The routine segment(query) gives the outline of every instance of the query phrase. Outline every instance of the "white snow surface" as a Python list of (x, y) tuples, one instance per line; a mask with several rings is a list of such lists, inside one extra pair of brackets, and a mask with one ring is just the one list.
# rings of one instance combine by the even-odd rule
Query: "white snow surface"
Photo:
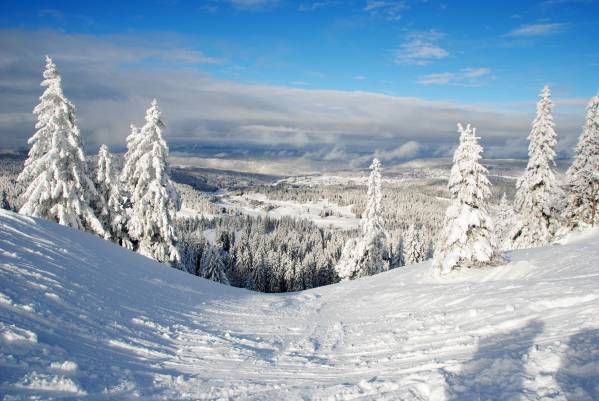
[[(316, 224), (317, 226), (343, 230), (347, 230), (359, 228), (360, 224), (360, 218), (355, 216), (351, 210), (352, 205), (342, 206), (324, 199), (304, 203), (270, 199), (264, 194), (249, 193), (242, 195), (230, 195), (226, 194), (220, 197), (220, 202), (216, 204), (223, 207), (232, 208), (241, 211), (241, 213), (252, 216), (268, 216), (273, 218), (290, 217), (309, 220)], [(320, 216), (325, 209), (331, 211), (333, 215), (325, 217)]]
[(447, 278), (431, 279), (429, 262), (339, 284), (290, 294), (263, 294), (224, 286), (177, 271), (91, 235), (52, 223), (0, 210), (0, 395), (4, 400), (33, 399), (117, 400), (124, 399), (165, 400), (470, 400), (599, 400), (599, 232), (575, 237), (571, 243), (509, 253), (507, 265), (451, 274)]

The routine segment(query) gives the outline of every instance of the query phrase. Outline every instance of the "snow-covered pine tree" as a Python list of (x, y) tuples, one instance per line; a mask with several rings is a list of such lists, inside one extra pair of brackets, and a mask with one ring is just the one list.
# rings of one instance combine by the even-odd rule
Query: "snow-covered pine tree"
[(131, 192), (131, 188), (135, 187), (137, 181), (137, 177), (135, 177), (135, 172), (136, 166), (143, 153), (139, 145), (142, 139), (139, 128), (132, 124), (130, 126), (130, 134), (126, 137), (127, 149), (124, 158), (124, 163), (120, 177), (121, 182), (124, 184), (124, 189)]
[(223, 260), (221, 256), (214, 246), (207, 244), (202, 255), (200, 263), (201, 268), (199, 276), (207, 279), (213, 281), (227, 285), (229, 285), (229, 281), (226, 274)]
[(296, 275), (295, 266), (294, 261), (290, 258), (288, 253), (284, 253), (281, 257), (281, 267), (283, 271), (283, 278), (284, 286), (281, 286), (281, 291), (293, 291)]
[(103, 144), (100, 148), (97, 159), (97, 165), (94, 180), (98, 194), (101, 199), (101, 204), (106, 206), (96, 213), (106, 229), (110, 234), (112, 240), (116, 243), (128, 249), (134, 249), (130, 240), (125, 226), (126, 222), (125, 213), (123, 205), (124, 200), (121, 191), (121, 186), (114, 173), (112, 164), (113, 158), (109, 151), (107, 146)]
[(452, 167), (448, 183), (448, 187), (451, 199), (451, 203), (447, 210), (439, 243), (434, 253), (433, 264), (436, 274), (443, 275), (459, 269), (482, 266), (495, 263), (501, 260), (497, 253), (491, 218), (487, 210), (487, 199), (490, 195), (490, 183), (486, 176), (487, 170), (478, 162), (481, 158), (482, 147), (478, 142), (475, 129), (469, 125), (464, 129), (462, 125), (458, 123), (458, 129), (460, 133), (460, 143), (454, 154)]
[(565, 224), (572, 229), (582, 224), (595, 225), (599, 220), (597, 209), (599, 201), (599, 93), (588, 102), (585, 124), (577, 145), (573, 162), (566, 174), (567, 182), (566, 186), (567, 202), (564, 215)]
[(5, 190), (3, 190), (2, 193), (0, 204), (0, 208), (4, 209), (5, 210), (12, 210), (8, 200), (8, 196)]
[(361, 221), (362, 237), (348, 241), (336, 268), (339, 276), (342, 280), (351, 279), (371, 275), (387, 270), (388, 266), (385, 260), (388, 253), (387, 240), (387, 235), (383, 227), (382, 212), (382, 188), (381, 165), (379, 160), (375, 158), (370, 167), (371, 172), (368, 183), (368, 202)]
[(123, 224), (123, 234), (127, 236), (130, 244), (130, 249), (136, 249), (137, 245), (134, 239), (128, 234), (128, 228), (132, 213), (132, 195), (133, 189), (137, 185), (138, 177), (135, 176), (135, 169), (139, 160), (143, 154), (139, 145), (142, 139), (139, 128), (132, 124), (130, 126), (130, 134), (126, 137), (127, 150), (124, 157), (124, 163), (119, 177), (123, 206), (123, 212), (122, 216)]
[(37, 117), (36, 132), (28, 141), (31, 147), (23, 170), (17, 179), (26, 189), (22, 195), (23, 204), (19, 211), (21, 214), (45, 218), (72, 227), (92, 232), (105, 237), (109, 236), (90, 205), (92, 201), (98, 201), (98, 196), (92, 181), (88, 175), (87, 166), (80, 135), (76, 120), (74, 105), (64, 96), (61, 85), (61, 78), (55, 64), (50, 57), (46, 56), (46, 66), (41, 85), (46, 88), (33, 112)]
[(394, 247), (393, 252), (390, 259), (390, 264), (389, 268), (392, 269), (406, 265), (405, 264), (405, 256), (404, 239), (402, 236), (396, 243)]
[(130, 177), (129, 184), (132, 205), (128, 227), (129, 234), (136, 244), (138, 252), (161, 262), (176, 263), (179, 259), (179, 254), (175, 244), (177, 240), (174, 223), (175, 215), (180, 205), (180, 198), (169, 176), (168, 147), (161, 134), (164, 125), (160, 119), (161, 115), (155, 98), (146, 113), (146, 123), (138, 134), (140, 138), (133, 138), (138, 143), (133, 147), (134, 153), (127, 162), (138, 159), (132, 169), (133, 173)]
[(509, 237), (512, 229), (513, 221), (513, 210), (511, 205), (507, 200), (506, 194), (503, 193), (498, 207), (496, 219), (494, 219), (495, 225), (495, 237), (499, 250), (509, 250), (511, 241)]
[(514, 201), (514, 210), (517, 217), (514, 230), (511, 235), (513, 249), (520, 249), (546, 245), (551, 241), (558, 227), (558, 208), (556, 204), (559, 188), (553, 171), (556, 140), (555, 125), (553, 120), (551, 94), (549, 87), (545, 86), (539, 95), (541, 99), (537, 104), (537, 113), (529, 137), (529, 159), (525, 172), (519, 179), (517, 183), (517, 190)]
[(409, 226), (409, 227), (406, 233), (404, 241), (404, 246), (405, 264), (408, 265), (419, 263), (426, 259), (426, 245), (420, 233), (416, 229), (415, 225), (413, 224)]

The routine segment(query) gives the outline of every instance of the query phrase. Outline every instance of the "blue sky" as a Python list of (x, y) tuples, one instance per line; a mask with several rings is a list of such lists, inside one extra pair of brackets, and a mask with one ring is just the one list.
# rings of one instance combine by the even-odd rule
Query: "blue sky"
[[(303, 99), (288, 105), (278, 102), (275, 106), (294, 108), (321, 103), (339, 118), (334, 99), (324, 100), (317, 95), (321, 90), (345, 93), (339, 107), (346, 107), (341, 115), (352, 115), (351, 94), (388, 95), (382, 103), (414, 98), (413, 105), (423, 102), (436, 102), (434, 110), (462, 109), (484, 128), (489, 119), (475, 117), (479, 109), (529, 114), (525, 116), (505, 114), (496, 118), (516, 118), (524, 131), (538, 91), (546, 83), (552, 86), (559, 112), (572, 114), (562, 118), (568, 140), (563, 142), (564, 151), (574, 143), (586, 100), (599, 90), (599, 2), (590, 0), (556, 0), (485, 2), (418, 0), (392, 1), (381, 0), (319, 1), (255, 0), (205, 1), (150, 0), (120, 2), (4, 1), (0, 7), (0, 41), (4, 43), (3, 51), (14, 56), (13, 68), (0, 71), (5, 79), (16, 70), (17, 63), (29, 62), (37, 52), (53, 52), (64, 73), (72, 71), (71, 82), (84, 78), (85, 62), (94, 62), (93, 72), (104, 73), (110, 69), (128, 84), (126, 73), (152, 75), (163, 84), (177, 80), (211, 86), (220, 83), (220, 88), (267, 102), (269, 95), (257, 95), (271, 87), (282, 100), (297, 95)], [(389, 125), (380, 128), (381, 145), (371, 145), (372, 151), (381, 147), (396, 149), (420, 136), (415, 128)], [(282, 142), (294, 146), (304, 146), (320, 135), (321, 128), (306, 126), (298, 128), (283, 117), (277, 135), (294, 139)], [(524, 134), (514, 131), (517, 127), (488, 127), (496, 132), (490, 145), (502, 150), (515, 146), (520, 154), (525, 149)], [(348, 127), (336, 131), (326, 145), (332, 148), (359, 147), (367, 141), (349, 143), (339, 138), (371, 135), (363, 127), (347, 136)], [(170, 134), (179, 139), (209, 137), (210, 124), (194, 122)], [(266, 125), (269, 113), (266, 106), (264, 114), (238, 124), (252, 127), (241, 131), (275, 143), (278, 139), (255, 131)], [(131, 104), (133, 95), (103, 82), (99, 87), (86, 90), (96, 97), (121, 97)], [(95, 45), (112, 60), (106, 65), (89, 54)], [(455, 132), (455, 124), (448, 124), (437, 134), (445, 136)], [(36, 43), (27, 56), (15, 44)], [(422, 153), (435, 154), (430, 143), (420, 141)], [(76, 102), (88, 102), (84, 94), (72, 90)], [(376, 113), (394, 112), (389, 104), (381, 104)], [(241, 114), (255, 106), (251, 101), (237, 111)], [(376, 114), (359, 108), (365, 119)], [(88, 53), (85, 57), (76, 53), (78, 45)], [(308, 106), (304, 115), (315, 115)], [(31, 68), (32, 72), (41, 69), (39, 63)], [(84, 115), (92, 107), (83, 104)], [(423, 110), (419, 118), (426, 118), (428, 111)], [(166, 108), (178, 109), (174, 104), (167, 103)], [(438, 153), (449, 152), (449, 145)], [(187, 138), (187, 130), (196, 132)], [(48, 43), (45, 49), (40, 38)]]

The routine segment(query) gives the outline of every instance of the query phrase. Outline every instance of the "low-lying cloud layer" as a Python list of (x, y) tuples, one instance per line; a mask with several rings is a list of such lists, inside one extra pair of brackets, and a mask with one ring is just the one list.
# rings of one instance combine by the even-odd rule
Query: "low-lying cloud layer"
[[(527, 146), (526, 138), (534, 112), (534, 101), (524, 108), (525, 113), (504, 109), (362, 92), (349, 92), (329, 90), (308, 90), (277, 86), (243, 84), (215, 79), (201, 72), (204, 64), (226, 63), (185, 47), (181, 38), (159, 36), (150, 40), (124, 36), (104, 37), (66, 34), (52, 31), (6, 31), (0, 31), (0, 127), (0, 148), (23, 148), (35, 125), (31, 112), (41, 92), (40, 83), (45, 53), (54, 58), (62, 74), (65, 94), (77, 105), (79, 122), (87, 146), (94, 147), (101, 143), (123, 147), (130, 123), (142, 124), (145, 109), (154, 96), (159, 99), (167, 129), (165, 135), (169, 143), (189, 143), (241, 148), (261, 146), (297, 149), (328, 160), (360, 158), (375, 155), (387, 160), (402, 160), (422, 156), (448, 156), (457, 142), (456, 122), (469, 122), (477, 126), (487, 157), (518, 157), (526, 154)], [(575, 143), (583, 120), (584, 100), (569, 99), (568, 106), (576, 105), (576, 112), (556, 115), (561, 153), (569, 152)]]

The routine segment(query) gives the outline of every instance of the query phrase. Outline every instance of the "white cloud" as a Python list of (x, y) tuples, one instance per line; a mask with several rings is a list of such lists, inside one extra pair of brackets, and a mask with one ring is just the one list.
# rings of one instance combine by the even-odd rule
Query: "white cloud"
[(419, 77), (417, 83), (424, 85), (438, 85), (447, 84), (455, 80), (456, 74), (448, 72), (444, 72), (442, 73), (435, 73), (429, 74)]
[(560, 23), (541, 23), (537, 24), (532, 24), (524, 25), (507, 33), (507, 36), (518, 37), (525, 37), (544, 36), (553, 34), (561, 32), (566, 29), (566, 24)]
[(398, 0), (367, 0), (364, 10), (368, 12), (372, 15), (382, 17), (389, 20), (396, 21), (400, 19), (402, 14), (405, 10), (409, 8), (406, 1)]
[(350, 155), (346, 156), (345, 160), (350, 160), (350, 164), (353, 166), (363, 166), (368, 164), (375, 157), (384, 162), (391, 161), (399, 161), (412, 159), (418, 157), (422, 149), (421, 145), (418, 142), (411, 140), (398, 147), (389, 149), (375, 149), (373, 153), (365, 155), (359, 156), (354, 155), (353, 159)]
[(449, 52), (438, 45), (438, 41), (442, 38), (442, 34), (436, 31), (429, 31), (409, 34), (407, 39), (396, 51), (395, 61), (399, 64), (425, 65), (435, 60), (443, 59), (449, 56)]
[(315, 11), (324, 8), (341, 4), (340, 1), (336, 0), (330, 0), (326, 1), (317, 1), (302, 3), (298, 6), (298, 10), (302, 12), (306, 12)]
[(346, 161), (350, 159), (350, 157), (346, 151), (342, 147), (336, 146), (322, 156), (322, 160), (329, 161)]
[(491, 70), (488, 68), (482, 67), (484, 68), (466, 68), (462, 69), (458, 72), (450, 72), (434, 73), (422, 76), (418, 78), (417, 83), (424, 85), (443, 85), (450, 84), (472, 86), (477, 86), (483, 83), (482, 78), (487, 77), (491, 74)]
[(484, 68), (468, 68), (462, 69), (463, 76), (466, 78), (476, 78), (488, 75), (492, 72), (489, 68), (482, 67)]
[(237, 8), (244, 9), (257, 9), (270, 8), (279, 4), (279, 0), (224, 0)]
[(413, 158), (417, 156), (421, 149), (421, 145), (415, 141), (408, 141), (408, 142), (394, 149), (388, 150), (390, 151), (377, 149), (373, 155), (381, 160), (406, 159)]

